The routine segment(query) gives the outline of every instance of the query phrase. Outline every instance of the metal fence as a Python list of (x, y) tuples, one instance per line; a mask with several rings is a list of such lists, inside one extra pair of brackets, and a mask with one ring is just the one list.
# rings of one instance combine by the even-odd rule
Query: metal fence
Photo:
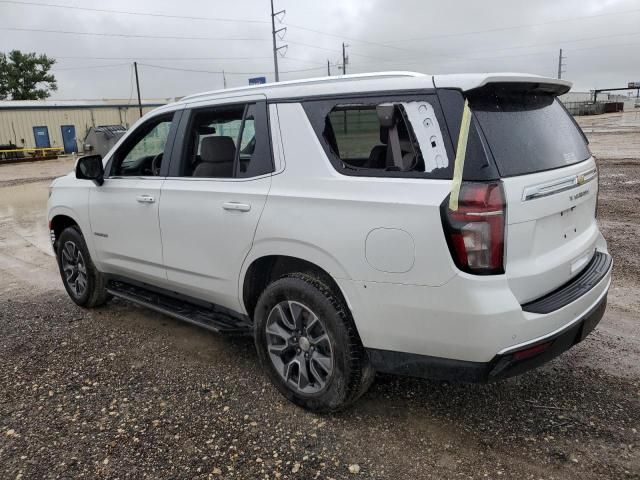
[(564, 102), (564, 105), (571, 115), (577, 116), (588, 115), (593, 115), (605, 113), (619, 112), (623, 111), (624, 106), (624, 102), (599, 102), (583, 101), (581, 102)]

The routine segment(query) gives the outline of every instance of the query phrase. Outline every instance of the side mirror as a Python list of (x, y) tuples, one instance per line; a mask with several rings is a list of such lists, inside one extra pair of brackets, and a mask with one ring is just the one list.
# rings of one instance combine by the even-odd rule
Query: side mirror
[(101, 186), (104, 182), (104, 170), (101, 155), (89, 155), (78, 158), (75, 170), (76, 178), (81, 179), (92, 180), (97, 186)]

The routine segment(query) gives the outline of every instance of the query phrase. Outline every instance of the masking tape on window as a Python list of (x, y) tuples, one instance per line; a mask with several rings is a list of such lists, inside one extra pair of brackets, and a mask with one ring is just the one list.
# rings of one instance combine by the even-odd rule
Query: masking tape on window
[(465, 100), (458, 141), (457, 145), (453, 177), (452, 188), (449, 201), (449, 209), (456, 212), (458, 208), (458, 199), (461, 185), (467, 146), (471, 115), (471, 111), (468, 104), (468, 100)]

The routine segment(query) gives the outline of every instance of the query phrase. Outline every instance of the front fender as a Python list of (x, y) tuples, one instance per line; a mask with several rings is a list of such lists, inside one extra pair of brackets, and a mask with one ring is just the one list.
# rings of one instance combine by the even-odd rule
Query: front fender
[(48, 208), (47, 219), (49, 223), (57, 216), (65, 216), (70, 218), (79, 226), (92, 259), (97, 268), (100, 269), (99, 260), (95, 247), (89, 216), (89, 189), (82, 185), (77, 185), (74, 181), (72, 186), (61, 186), (60, 183), (64, 183), (64, 176), (62, 182), (56, 182), (56, 186), (52, 188), (52, 192), (48, 202)]

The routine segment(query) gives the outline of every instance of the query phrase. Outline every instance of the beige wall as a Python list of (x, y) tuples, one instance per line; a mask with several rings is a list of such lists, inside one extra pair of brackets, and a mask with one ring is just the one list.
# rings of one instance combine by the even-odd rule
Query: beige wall
[[(120, 125), (131, 126), (139, 117), (139, 111), (137, 106), (125, 107), (110, 107), (102, 107), (23, 109), (6, 109), (0, 108), (0, 144), (16, 143), (18, 147), (31, 148), (35, 147), (35, 142), (33, 130), (33, 126), (47, 126), (50, 140), (52, 147), (63, 147), (61, 125), (75, 125), (78, 148), (81, 152), (81, 145), (88, 130), (91, 126), (106, 125)], [(156, 107), (143, 107), (144, 114)]]

